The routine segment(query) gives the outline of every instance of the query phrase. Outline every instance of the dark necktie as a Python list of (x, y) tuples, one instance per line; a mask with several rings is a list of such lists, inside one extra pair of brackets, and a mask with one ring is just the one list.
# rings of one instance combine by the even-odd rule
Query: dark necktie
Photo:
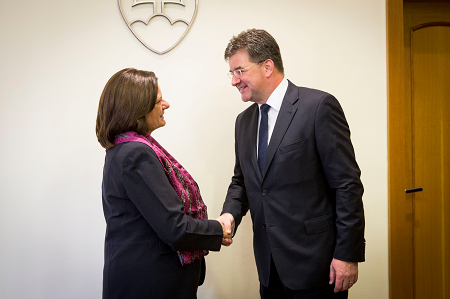
[(266, 156), (268, 141), (268, 112), (270, 108), (269, 104), (264, 104), (260, 106), (261, 116), (259, 131), (258, 157), (258, 163), (260, 168), (261, 174), (263, 173), (265, 164)]

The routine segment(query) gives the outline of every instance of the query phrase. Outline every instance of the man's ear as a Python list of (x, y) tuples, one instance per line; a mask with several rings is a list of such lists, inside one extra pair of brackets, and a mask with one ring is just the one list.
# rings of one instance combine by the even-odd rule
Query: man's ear
[(267, 59), (267, 60), (263, 62), (263, 66), (264, 68), (265, 74), (267, 78), (271, 76), (274, 71), (275, 68), (274, 63), (271, 59)]

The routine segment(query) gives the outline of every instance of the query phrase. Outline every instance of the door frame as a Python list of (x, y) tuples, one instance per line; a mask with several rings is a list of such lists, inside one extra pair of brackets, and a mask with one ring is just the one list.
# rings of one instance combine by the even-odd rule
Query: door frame
[[(411, 80), (411, 54), (410, 43), (405, 42), (405, 37), (411, 39), (409, 30), (413, 30), (431, 24), (449, 24), (440, 22), (440, 18), (434, 18), (431, 12), (435, 9), (441, 9), (436, 5), (440, 2), (447, 2), (443, 7), (447, 13), (449, 0), (386, 0), (386, 23), (387, 99), (388, 173), (388, 220), (389, 242), (388, 246), (389, 254), (389, 292), (390, 298), (401, 299), (410, 299), (415, 298), (415, 270), (414, 227), (415, 223), (413, 205), (414, 193), (406, 194), (405, 189), (420, 187), (413, 185), (413, 157), (412, 104), (411, 99), (413, 86)], [(422, 21), (416, 17), (417, 9), (423, 10), (424, 15), (429, 22), (425, 25), (417, 25)], [(404, 28), (404, 23), (408, 24), (408, 29)], [(413, 6), (409, 7), (413, 2), (417, 2)]]
[(405, 71), (404, 26), (403, 0), (386, 0), (387, 70), (387, 97), (388, 175), (388, 214), (389, 246), (389, 292), (390, 298), (414, 298), (414, 280), (412, 242), (413, 234), (411, 220), (407, 218), (411, 214), (412, 198), (404, 192), (410, 182), (409, 166), (406, 161), (407, 139), (406, 130), (405, 83), (404, 85)]

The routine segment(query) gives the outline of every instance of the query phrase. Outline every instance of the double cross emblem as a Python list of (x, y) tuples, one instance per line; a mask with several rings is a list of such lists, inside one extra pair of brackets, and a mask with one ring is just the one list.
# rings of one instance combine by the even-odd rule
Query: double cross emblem
[[(185, 6), (185, 4), (183, 0), (175, 1), (153, 0), (145, 0), (141, 1), (137, 0), (134, 0), (132, 7), (142, 4), (153, 4), (153, 15), (149, 17), (151, 18), (155, 16), (163, 16), (169, 19), (170, 21), (170, 17), (166, 16), (164, 12), (165, 4), (176, 4), (180, 5)], [(158, 13), (158, 8), (160, 8), (160, 10)], [(132, 22), (135, 22), (139, 20), (136, 20)]]
[(198, 0), (118, 0), (119, 7), (122, 17), (130, 30), (137, 39), (146, 47), (157, 54), (161, 55), (167, 53), (179, 44), (190, 28), (197, 13)]

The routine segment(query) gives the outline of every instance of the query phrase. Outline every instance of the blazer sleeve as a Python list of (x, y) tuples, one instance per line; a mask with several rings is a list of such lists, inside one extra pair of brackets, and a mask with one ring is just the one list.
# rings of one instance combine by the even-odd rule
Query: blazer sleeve
[(232, 180), (228, 189), (222, 212), (221, 214), (225, 213), (229, 213), (233, 215), (235, 222), (235, 230), (233, 236), (237, 229), (242, 219), (249, 209), (249, 205), (244, 180), (244, 176), (241, 167), (239, 157), (239, 144), (238, 139), (240, 135), (238, 131), (240, 127), (240, 121), (242, 118), (243, 114), (241, 114), (236, 118), (235, 131), (235, 159), (234, 174)]
[(332, 96), (328, 94), (321, 98), (316, 114), (315, 129), (317, 148), (328, 183), (335, 193), (336, 217), (337, 241), (334, 254), (334, 258), (345, 261), (358, 262), (364, 261), (365, 249), (364, 230), (365, 224), (362, 197), (363, 193), (363, 187), (360, 177), (360, 170), (357, 164), (353, 148), (350, 137), (350, 131), (343, 111), (338, 101)]
[(171, 246), (173, 250), (220, 250), (223, 233), (221, 225), (218, 221), (203, 219), (194, 219), (183, 212), (182, 211), (183, 206), (175, 191), (168, 181), (163, 168), (154, 151), (146, 145), (138, 144), (138, 146), (133, 146), (126, 154), (122, 162), (122, 177), (125, 190), (130, 199), (160, 238), (163, 241)]

